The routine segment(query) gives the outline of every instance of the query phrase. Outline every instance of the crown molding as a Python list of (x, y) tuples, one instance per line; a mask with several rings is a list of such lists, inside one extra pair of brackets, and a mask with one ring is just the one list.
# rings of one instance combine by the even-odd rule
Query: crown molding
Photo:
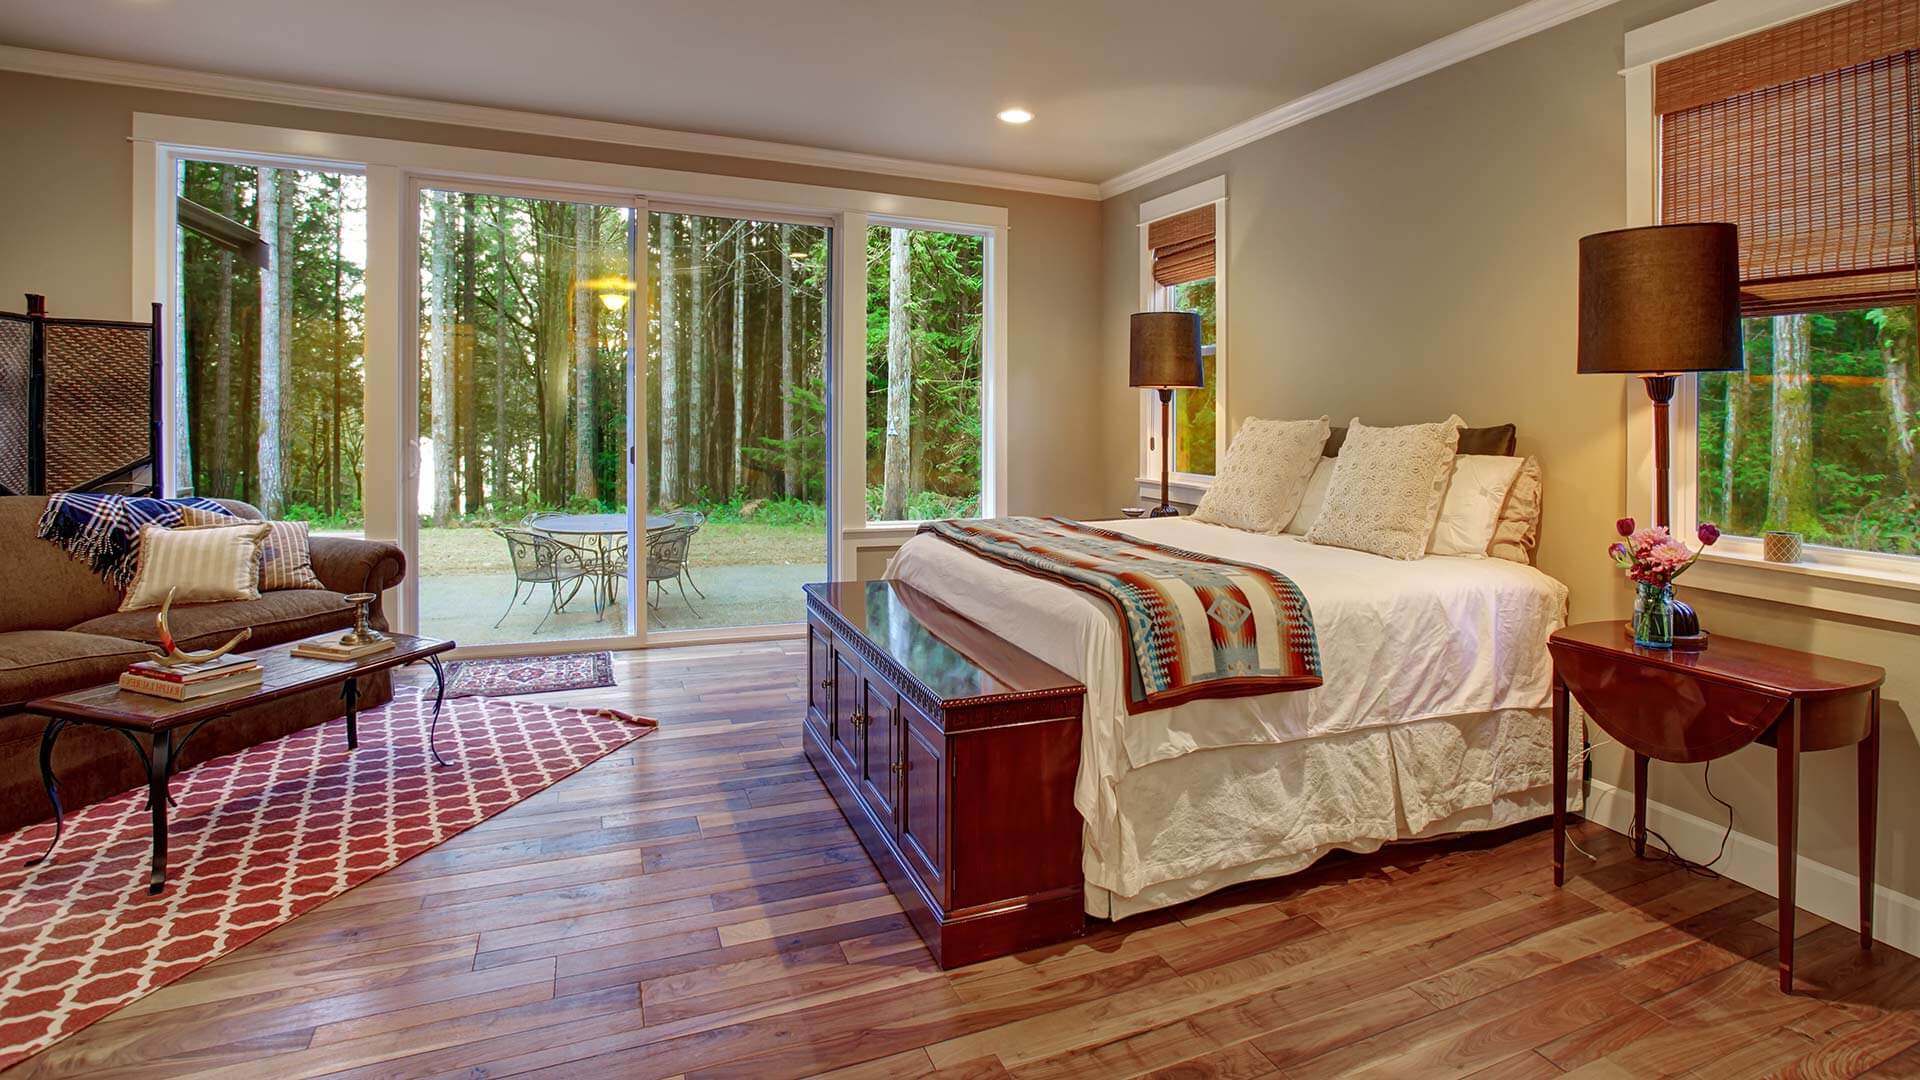
[(1421, 46), (1220, 131), (1175, 152), (1102, 182), (1098, 187), (1100, 199), (1107, 199), (1377, 94), (1613, 4), (1618, 0), (1529, 0), (1519, 6)]
[(42, 76), (301, 107), (691, 153), (760, 160), (1086, 200), (1100, 199), (1099, 186), (1087, 182), (896, 158), (798, 145), (496, 108), (218, 74), (12, 46), (0, 45), (0, 69)]

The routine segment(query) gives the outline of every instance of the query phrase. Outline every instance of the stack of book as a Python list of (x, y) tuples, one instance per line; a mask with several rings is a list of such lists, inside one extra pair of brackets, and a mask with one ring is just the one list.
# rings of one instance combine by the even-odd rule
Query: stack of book
[(391, 650), (397, 646), (392, 638), (381, 636), (372, 640), (349, 645), (335, 639), (318, 638), (301, 641), (290, 650), (292, 655), (298, 657), (334, 661), (349, 661)]
[(121, 690), (177, 701), (184, 701), (259, 685), (263, 677), (261, 666), (254, 657), (238, 654), (229, 654), (201, 664), (169, 666), (152, 661), (135, 662), (118, 680)]

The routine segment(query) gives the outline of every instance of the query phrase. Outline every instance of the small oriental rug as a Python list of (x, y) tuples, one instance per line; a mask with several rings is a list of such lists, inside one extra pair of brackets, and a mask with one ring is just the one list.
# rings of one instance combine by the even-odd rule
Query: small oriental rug
[(203, 763), (174, 777), (168, 885), (159, 896), (147, 895), (151, 835), (142, 791), (132, 791), (71, 813), (53, 861), (27, 870), (22, 863), (46, 848), (51, 822), (0, 835), (0, 1071), (330, 899), (514, 805), (654, 729), (654, 722), (605, 711), (486, 699), (446, 703), (436, 741), (449, 766), (434, 767), (425, 745), (432, 700), (417, 689), (402, 688), (390, 704), (362, 715), (360, 748), (349, 753), (340, 719)]
[(601, 651), (544, 656), (456, 661), (449, 665), (447, 695), (449, 699), (479, 696), (496, 697), (614, 686), (611, 653)]

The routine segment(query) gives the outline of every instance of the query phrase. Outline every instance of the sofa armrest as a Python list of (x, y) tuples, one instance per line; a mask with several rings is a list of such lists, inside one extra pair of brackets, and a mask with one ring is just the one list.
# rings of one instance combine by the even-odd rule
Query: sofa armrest
[[(406, 566), (405, 553), (392, 542), (363, 540), (341, 537), (314, 536), (310, 542), (312, 565), (316, 575), (327, 589), (343, 593), (369, 592), (378, 596), (404, 579)], [(372, 620), (377, 627), (385, 629), (387, 625), (380, 601), (376, 600), (371, 610)]]

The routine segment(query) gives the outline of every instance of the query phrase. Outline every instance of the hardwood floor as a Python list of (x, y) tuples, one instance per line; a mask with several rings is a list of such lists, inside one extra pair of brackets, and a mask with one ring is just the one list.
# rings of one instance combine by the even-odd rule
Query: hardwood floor
[(1773, 901), (1743, 886), (1632, 859), (1620, 837), (1593, 826), (1573, 834), (1599, 861), (1572, 860), (1567, 888), (1551, 887), (1547, 832), (1537, 829), (1337, 859), (1293, 879), (1250, 886), (1095, 932), (1071, 945), (939, 973), (798, 749), (806, 661), (798, 641), (616, 655), (617, 688), (549, 697), (656, 716), (662, 729), (534, 798), (300, 918), (19, 1066), (9, 1077), (470, 1077), (531, 1076), (846, 1077), (1454, 1077), (1831, 1076), (1920, 1077), (1920, 961), (1883, 946), (1862, 955), (1852, 933), (1802, 913), (1798, 995), (1775, 990)]

